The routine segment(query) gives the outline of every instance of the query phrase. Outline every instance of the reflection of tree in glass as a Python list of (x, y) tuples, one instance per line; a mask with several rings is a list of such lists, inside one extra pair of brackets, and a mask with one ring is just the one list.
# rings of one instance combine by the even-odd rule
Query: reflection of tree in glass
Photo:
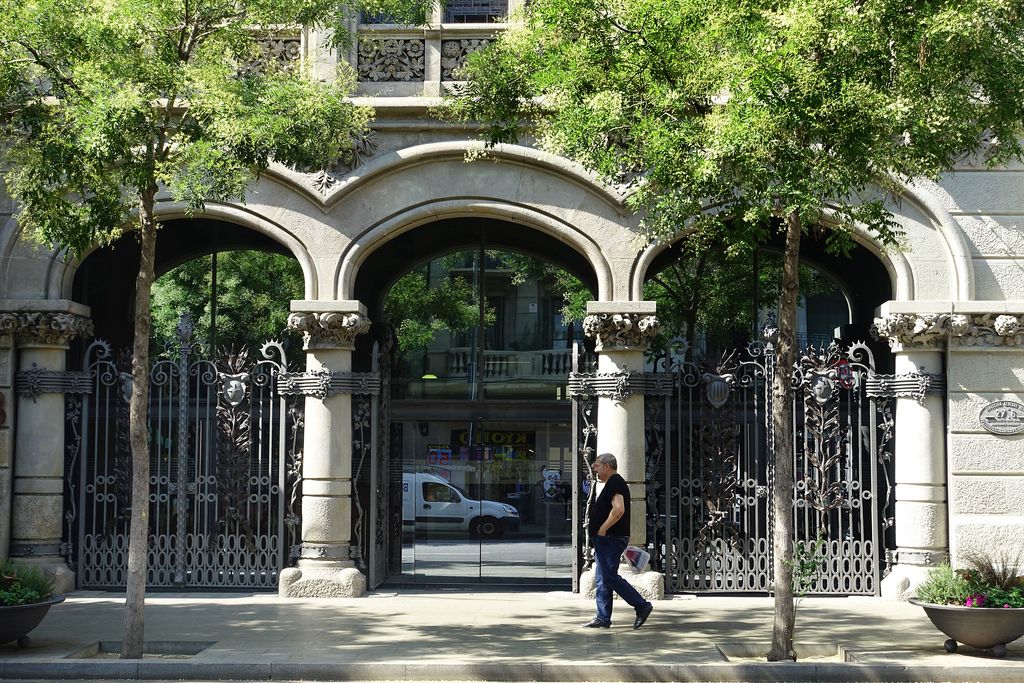
[[(401, 277), (389, 290), (384, 301), (384, 320), (395, 329), (399, 353), (426, 348), (433, 342), (437, 333), (443, 331), (455, 333), (468, 331), (479, 322), (478, 301), (476, 288), (461, 275), (452, 275), (432, 282), (428, 281), (428, 264), (422, 264)], [(489, 308), (484, 319), (493, 323), (494, 311)]]
[[(661, 333), (652, 345), (652, 351), (662, 351), (668, 338), (680, 335), (686, 339), (692, 353), (698, 333), (704, 337), (708, 352), (745, 343), (755, 331), (755, 311), (774, 310), (779, 300), (782, 277), (782, 257), (779, 253), (761, 251), (756, 254), (747, 246), (735, 244), (728, 249), (721, 234), (710, 230), (698, 230), (674, 247), (679, 256), (672, 264), (650, 277), (644, 288), (645, 299), (657, 301), (657, 317), (661, 323)], [(820, 295), (838, 295), (840, 290), (832, 280), (812, 267), (803, 264), (800, 268), (801, 294), (805, 300)]]

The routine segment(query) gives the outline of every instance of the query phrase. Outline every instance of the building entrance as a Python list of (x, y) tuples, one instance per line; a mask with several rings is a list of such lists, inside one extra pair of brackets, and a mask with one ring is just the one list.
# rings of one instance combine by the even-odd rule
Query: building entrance
[(456, 583), (489, 582), (523, 584), (570, 584), (572, 567), (571, 490), (571, 437), (567, 424), (534, 421), (450, 420), (410, 420), (399, 427), (402, 443), (402, 519), (403, 525), (401, 575), (392, 579), (403, 582)]
[[(392, 486), (401, 485), (401, 497), (391, 497), (392, 523), (401, 526), (401, 543), (390, 546), (389, 582), (571, 585), (573, 561), (570, 403), (566, 389), (574, 343), (582, 338), (581, 310), (570, 310), (567, 301), (588, 301), (595, 295), (563, 266), (582, 272), (579, 256), (570, 257), (556, 246), (543, 250), (527, 230), (492, 221), (460, 219), (446, 221), (444, 235), (459, 247), (415, 264), (383, 247), (363, 269), (366, 273), (401, 272), (380, 300), (380, 320), (394, 331), (395, 341), (390, 375), (389, 456)], [(420, 246), (411, 253), (428, 252), (433, 245), (414, 241), (423, 232), (412, 231), (394, 241)], [(520, 242), (503, 245), (512, 236)]]

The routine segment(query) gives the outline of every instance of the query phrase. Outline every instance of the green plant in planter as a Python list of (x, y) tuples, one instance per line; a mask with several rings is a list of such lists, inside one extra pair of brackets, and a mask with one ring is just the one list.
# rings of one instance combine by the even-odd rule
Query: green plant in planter
[(982, 608), (1024, 608), (1024, 576), (1019, 575), (1024, 568), (1024, 554), (1011, 555), (1005, 552), (997, 556), (984, 552), (975, 552), (964, 555), (964, 568), (954, 569), (948, 564), (941, 565), (930, 572), (927, 578), (917, 589), (917, 600), (924, 603)]
[(52, 581), (39, 569), (35, 567), (14, 564), (8, 561), (0, 567), (0, 606), (14, 606), (46, 602), (53, 597), (54, 590)]

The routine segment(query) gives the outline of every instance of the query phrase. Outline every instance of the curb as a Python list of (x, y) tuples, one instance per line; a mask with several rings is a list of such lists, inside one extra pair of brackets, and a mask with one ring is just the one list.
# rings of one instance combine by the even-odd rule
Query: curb
[(281, 681), (489, 681), (512, 683), (523, 681), (558, 682), (596, 681), (601, 682), (630, 681), (637, 683), (705, 682), (709, 683), (742, 682), (835, 682), (864, 683), (877, 681), (906, 682), (933, 681), (995, 683), (1020, 683), (1020, 667), (964, 666), (920, 666), (889, 664), (791, 662), (772, 664), (703, 663), (658, 665), (629, 664), (537, 663), (511, 664), (489, 663), (414, 663), (392, 662), (372, 663), (281, 662), (255, 663), (192, 661), (109, 661), (99, 662), (55, 660), (49, 661), (0, 663), (0, 679), (68, 680), (198, 680), (219, 681), (258, 680)]

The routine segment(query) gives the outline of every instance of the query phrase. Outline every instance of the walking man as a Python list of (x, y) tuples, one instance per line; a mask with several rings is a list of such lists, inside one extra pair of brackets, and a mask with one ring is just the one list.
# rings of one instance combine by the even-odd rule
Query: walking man
[(634, 630), (642, 626), (653, 610), (653, 605), (642, 597), (618, 572), (620, 557), (628, 545), (630, 529), (630, 494), (626, 482), (617, 472), (617, 460), (613, 454), (604, 453), (597, 456), (593, 465), (593, 471), (604, 486), (591, 508), (589, 528), (594, 545), (595, 559), (596, 616), (589, 622), (584, 624), (584, 628), (608, 628), (611, 624), (613, 590), (635, 609)]

